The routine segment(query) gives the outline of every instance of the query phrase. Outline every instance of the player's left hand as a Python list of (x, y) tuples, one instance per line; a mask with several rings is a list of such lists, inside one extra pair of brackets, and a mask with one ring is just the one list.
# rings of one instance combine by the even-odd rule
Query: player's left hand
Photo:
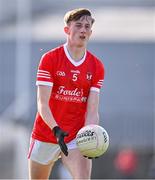
[(64, 139), (67, 135), (68, 137), (68, 133), (63, 131), (60, 127), (56, 126), (53, 128), (53, 130), (54, 134), (57, 139), (57, 141), (59, 145), (62, 152), (67, 156), (68, 156), (68, 149), (64, 141)]

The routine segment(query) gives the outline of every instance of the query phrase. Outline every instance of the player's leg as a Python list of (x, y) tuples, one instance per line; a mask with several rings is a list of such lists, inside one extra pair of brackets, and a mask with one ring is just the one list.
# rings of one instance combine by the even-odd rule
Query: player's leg
[(77, 149), (73, 149), (69, 150), (69, 153), (67, 157), (66, 156), (62, 154), (62, 161), (65, 166), (69, 171), (71, 174), (74, 180), (75, 179), (90, 179), (91, 177), (92, 162), (93, 161), (82, 156), (78, 149), (76, 148)]
[(46, 165), (41, 164), (34, 161), (30, 159), (29, 160), (29, 178), (30, 180), (35, 179), (48, 179), (51, 173), (52, 168), (54, 164), (54, 162)]
[(43, 142), (33, 139), (32, 138), (30, 145), (28, 157), (29, 161), (29, 178), (32, 179), (48, 179), (55, 161), (57, 161), (60, 155), (60, 148), (58, 145), (50, 143)]

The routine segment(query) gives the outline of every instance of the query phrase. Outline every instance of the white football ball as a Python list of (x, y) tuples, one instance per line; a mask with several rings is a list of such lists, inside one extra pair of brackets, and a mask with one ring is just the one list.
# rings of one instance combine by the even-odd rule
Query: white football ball
[(80, 129), (76, 136), (76, 142), (77, 146), (82, 154), (85, 156), (90, 157), (98, 157), (102, 155), (107, 151), (109, 144), (109, 137), (107, 131), (102, 127), (101, 126), (92, 124), (93, 125), (87, 125)]

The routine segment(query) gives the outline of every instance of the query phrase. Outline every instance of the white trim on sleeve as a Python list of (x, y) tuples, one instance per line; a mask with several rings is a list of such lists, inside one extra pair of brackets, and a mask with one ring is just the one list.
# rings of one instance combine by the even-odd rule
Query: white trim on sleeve
[(99, 93), (100, 91), (100, 89), (95, 87), (91, 87), (90, 90), (90, 91), (94, 91)]
[(53, 83), (52, 82), (40, 81), (36, 81), (36, 84), (37, 86), (40, 85), (53, 86)]

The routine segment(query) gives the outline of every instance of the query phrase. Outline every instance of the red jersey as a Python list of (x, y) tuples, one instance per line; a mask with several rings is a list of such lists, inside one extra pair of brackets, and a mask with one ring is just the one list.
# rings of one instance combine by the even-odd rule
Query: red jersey
[[(77, 133), (79, 129), (83, 127), (85, 122), (85, 117), (87, 106), (87, 102), (88, 96), (90, 91), (94, 91), (99, 92), (101, 87), (103, 83), (104, 75), (104, 70), (103, 65), (99, 59), (98, 59), (88, 51), (86, 51), (84, 56), (81, 60), (77, 62), (73, 61), (67, 49), (66, 44), (64, 45), (50, 51), (49, 51), (42, 56), (39, 66), (37, 74), (37, 78), (36, 85), (41, 85), (52, 86), (52, 90), (50, 98), (49, 103), (50, 108), (55, 120), (60, 128), (65, 131), (69, 133), (69, 137), (65, 137), (65, 142), (68, 142), (75, 138)], [(53, 134), (51, 130), (41, 117), (39, 113), (37, 113), (32, 133), (32, 137), (41, 141), (48, 142), (57, 143), (56, 139)]]

